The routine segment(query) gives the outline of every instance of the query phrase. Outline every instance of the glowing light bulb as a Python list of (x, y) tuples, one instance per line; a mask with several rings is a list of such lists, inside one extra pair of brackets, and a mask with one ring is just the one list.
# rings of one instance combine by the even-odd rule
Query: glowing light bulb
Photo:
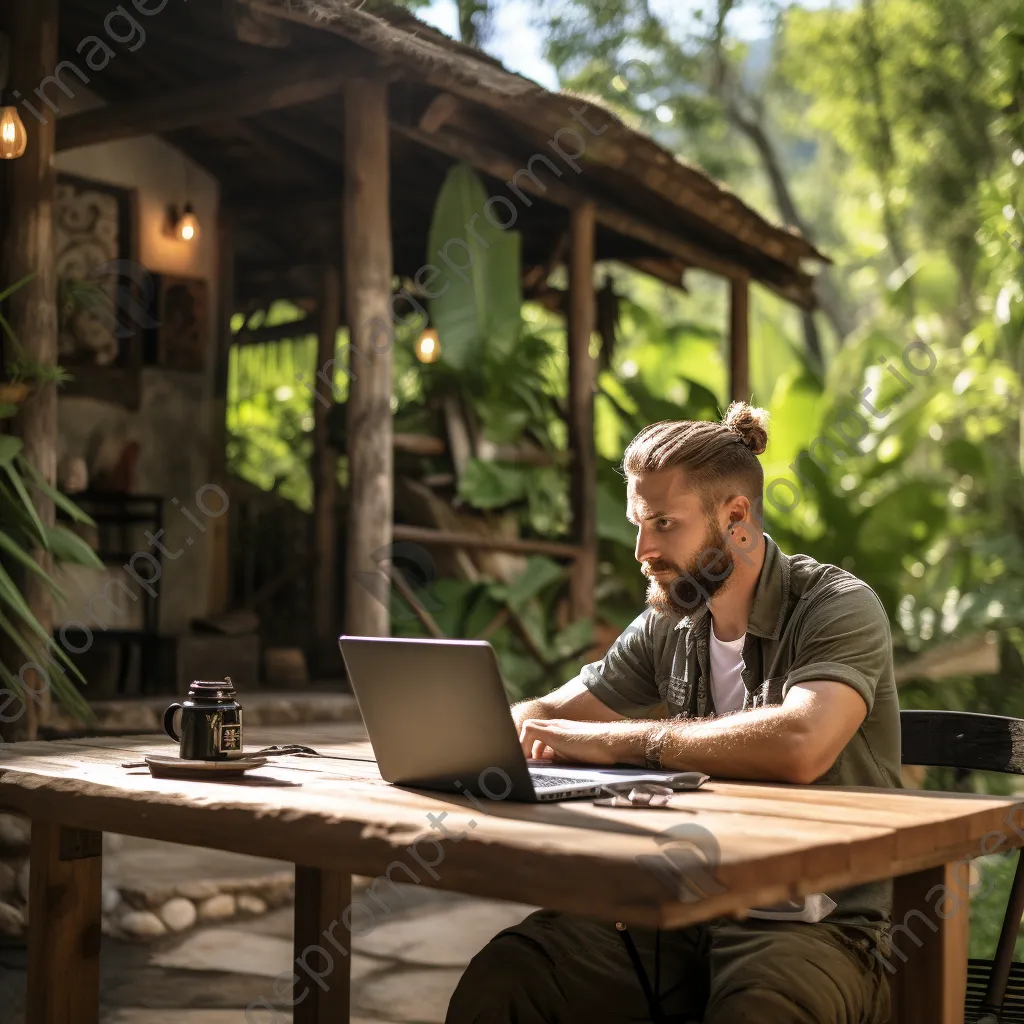
[(199, 234), (199, 223), (190, 204), (186, 204), (182, 216), (177, 225), (177, 233), (179, 238), (186, 242), (190, 242), (197, 238)]
[(16, 108), (12, 106), (0, 107), (0, 158), (7, 159), (16, 159), (23, 155), (27, 147), (27, 132)]
[(440, 358), (441, 350), (437, 331), (433, 328), (427, 328), (422, 332), (415, 345), (416, 358), (423, 363), (434, 363)]

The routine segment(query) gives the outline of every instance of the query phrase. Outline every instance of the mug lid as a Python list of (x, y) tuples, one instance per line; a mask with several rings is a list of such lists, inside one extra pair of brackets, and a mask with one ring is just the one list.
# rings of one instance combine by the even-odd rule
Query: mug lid
[(205, 681), (197, 680), (192, 682), (190, 686), (190, 695), (202, 697), (216, 697), (233, 696), (235, 692), (233, 684), (229, 676), (222, 681)]

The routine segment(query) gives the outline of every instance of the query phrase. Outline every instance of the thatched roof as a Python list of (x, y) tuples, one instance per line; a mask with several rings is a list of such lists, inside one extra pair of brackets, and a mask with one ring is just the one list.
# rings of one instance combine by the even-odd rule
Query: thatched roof
[[(407, 10), (384, 0), (233, 0), (211, 4), (174, 4), (147, 20), (145, 46), (110, 63), (89, 85), (113, 106), (208, 83), (212, 103), (225, 83), (308, 59), (312, 66), (381, 70), (391, 78), (392, 212), (396, 272), (411, 274), (422, 264), (434, 198), (450, 165), (465, 158), (480, 169), (492, 194), (507, 194), (506, 180), (517, 170), (535, 166), (550, 189), (523, 209), (515, 228), (522, 232), (525, 265), (549, 263), (565, 232), (567, 202), (589, 197), (599, 205), (598, 258), (664, 262), (668, 267), (701, 266), (727, 276), (748, 275), (803, 306), (813, 305), (811, 278), (800, 269), (803, 258), (822, 258), (801, 235), (768, 222), (733, 194), (588, 99), (550, 91), (414, 18)], [(296, 264), (323, 262), (341, 251), (340, 206), (344, 175), (342, 106), (335, 95), (284, 109), (162, 132), (220, 179), (225, 205), (236, 213), (241, 292), (261, 286)], [(100, 29), (110, 6), (103, 0), (60, 0), (62, 58), (77, 60), (78, 41)], [(600, 134), (587, 134), (577, 174), (552, 150), (556, 132), (571, 156), (573, 143), (564, 130), (575, 128), (571, 109), (587, 102), (587, 120)], [(538, 153), (558, 161), (558, 179), (544, 172)]]

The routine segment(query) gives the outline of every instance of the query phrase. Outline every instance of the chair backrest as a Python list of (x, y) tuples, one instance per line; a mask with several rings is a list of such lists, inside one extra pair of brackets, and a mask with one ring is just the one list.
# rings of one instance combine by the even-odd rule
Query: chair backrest
[(954, 711), (904, 710), (900, 713), (902, 741), (902, 764), (936, 766), (1024, 775), (1024, 720), (1000, 716)]
[[(964, 712), (921, 710), (904, 710), (900, 712), (902, 741), (902, 763), (907, 764), (999, 772), (1024, 775), (1024, 720), (1006, 717)], [(969, 960), (970, 981), (965, 1007), (965, 1019), (976, 1021), (1021, 1020), (1016, 1014), (1016, 995), (1005, 1017), (1001, 1011), (1007, 994), (1015, 944), (1024, 912), (1024, 854), (1018, 860), (993, 961)]]

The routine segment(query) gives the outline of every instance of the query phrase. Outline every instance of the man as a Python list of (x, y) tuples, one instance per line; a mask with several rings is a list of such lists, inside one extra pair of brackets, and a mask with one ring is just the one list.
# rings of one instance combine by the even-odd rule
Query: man
[[(887, 615), (873, 591), (850, 573), (802, 555), (786, 556), (761, 528), (763, 473), (757, 457), (768, 444), (765, 412), (734, 402), (722, 423), (667, 421), (645, 427), (624, 452), (629, 518), (637, 527), (636, 557), (649, 581), (648, 607), (602, 658), (545, 698), (521, 702), (512, 709), (526, 756), (607, 764), (619, 762), (705, 772), (713, 777), (790, 783), (899, 787), (899, 716)], [(887, 930), (892, 898), (891, 881), (810, 897), (788, 914), (765, 908), (742, 921), (720, 918), (693, 927), (663, 932), (630, 931), (649, 984), (656, 984), (665, 1021), (717, 1024), (884, 1024), (889, 1015), (889, 987), (871, 950)], [(564, 1024), (650, 1020), (652, 1013), (622, 937), (611, 924), (540, 910), (493, 939), (471, 962), (451, 1001), (447, 1024)]]

